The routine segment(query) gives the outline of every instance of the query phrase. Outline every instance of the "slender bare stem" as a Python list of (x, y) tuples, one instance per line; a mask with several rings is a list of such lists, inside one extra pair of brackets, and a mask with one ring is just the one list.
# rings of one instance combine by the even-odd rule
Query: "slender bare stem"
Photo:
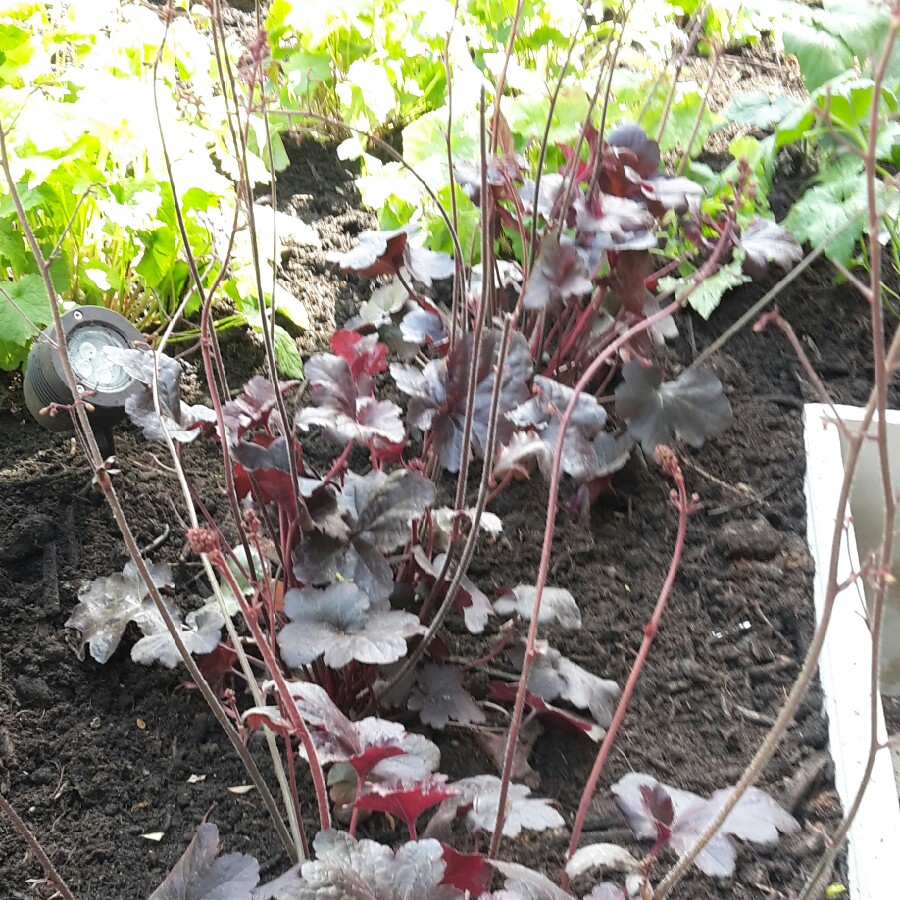
[(0, 807), (27, 844), (43, 868), (48, 879), (54, 884), (63, 900), (75, 900), (74, 896), (58, 872), (38, 840), (4, 796), (0, 792)]
[[(676, 488), (674, 501), (678, 512), (678, 524), (675, 544), (668, 572), (652, 615), (644, 631), (643, 640), (636, 656), (611, 723), (600, 747), (579, 804), (566, 857), (570, 859), (578, 847), (587, 812), (612, 747), (625, 716), (628, 705), (657, 631), (680, 565), (686, 537), (687, 521), (690, 509), (682, 472), (674, 453), (667, 447), (657, 447), (657, 456), (666, 472), (673, 478)], [(564, 876), (562, 890), (568, 890), (568, 876)]]

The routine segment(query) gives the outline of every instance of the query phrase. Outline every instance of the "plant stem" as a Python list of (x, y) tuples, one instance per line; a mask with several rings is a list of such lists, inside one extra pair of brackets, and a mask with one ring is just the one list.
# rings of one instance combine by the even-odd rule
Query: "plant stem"
[(709, 258), (696, 273), (694, 282), (680, 300), (676, 300), (658, 312), (635, 325), (605, 348), (588, 367), (574, 388), (572, 397), (562, 417), (551, 469), (548, 508), (534, 600), (520, 678), (506, 746), (498, 803), (497, 820), (494, 827), (489, 853), (490, 858), (495, 858), (499, 849), (506, 812), (506, 804), (518, 738), (524, 712), (526, 688), (537, 651), (536, 646), (540, 608), (547, 580), (555, 525), (555, 517), (560, 485), (563, 448), (568, 427), (582, 392), (602, 366), (606, 364), (618, 350), (634, 337), (674, 314), (706, 277), (718, 268), (721, 259), (727, 248), (731, 246), (729, 235), (731, 229), (725, 228)]
[[(678, 513), (677, 535), (669, 569), (650, 620), (645, 628), (643, 640), (636, 656), (611, 723), (600, 747), (579, 804), (567, 853), (567, 859), (571, 858), (578, 847), (586, 815), (609, 754), (625, 716), (628, 705), (657, 631), (680, 565), (686, 538), (687, 521), (690, 510), (683, 474), (674, 453), (667, 448), (657, 447), (657, 457), (675, 482), (677, 494), (676, 506)], [(568, 890), (568, 875), (564, 875), (562, 890)]]
[[(74, 400), (74, 419), (81, 442), (98, 485), (109, 505), (123, 538), (126, 549), (176, 646), (185, 666), (244, 765), (273, 820), (274, 825), (289, 857), (294, 858), (294, 845), (281, 817), (274, 799), (255, 762), (181, 638), (180, 632), (145, 563), (105, 466), (83, 403)], [(44, 257), (26, 217), (20, 196), (10, 170), (5, 129), (0, 125), (0, 166), (7, 181), (7, 189), (16, 209), (18, 219), (46, 289), (59, 346), (59, 354), (67, 388), (74, 399), (78, 397), (76, 378), (66, 344), (57, 295)]]
[(4, 796), (0, 792), (0, 807), (27, 844), (43, 868), (48, 879), (54, 884), (63, 900), (75, 900), (74, 896), (60, 875), (37, 839)]

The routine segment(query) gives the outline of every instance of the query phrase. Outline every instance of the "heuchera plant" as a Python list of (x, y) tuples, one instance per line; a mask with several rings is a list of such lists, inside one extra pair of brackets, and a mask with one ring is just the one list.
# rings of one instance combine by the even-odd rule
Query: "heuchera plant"
[[(491, 598), (465, 574), (479, 537), (503, 529), (485, 506), (515, 480), (562, 471), (574, 485), (568, 507), (583, 517), (638, 445), (648, 458), (679, 439), (695, 447), (727, 428), (732, 412), (717, 377), (701, 367), (670, 377), (654, 350), (674, 334), (671, 315), (721, 272), (791, 261), (790, 239), (775, 223), (740, 228), (737, 212), (748, 179), (739, 167), (732, 194), (715, 215), (703, 210), (700, 184), (662, 172), (660, 146), (635, 125), (619, 125), (605, 137), (588, 121), (577, 144), (559, 147), (562, 168), (532, 177), (507, 141), (489, 161), (459, 161), (456, 182), (480, 209), (483, 238), (479, 288), (459, 259), (423, 247), (411, 225), (388, 232), (363, 232), (354, 248), (328, 256), (337, 269), (356, 278), (379, 279), (372, 300), (305, 365), (306, 384), (252, 378), (238, 396), (209, 408), (181, 401), (180, 364), (144, 346), (113, 351), (115, 361), (146, 387), (129, 401), (128, 412), (147, 438), (170, 442), (176, 460), (185, 444), (203, 436), (221, 443), (239, 545), (211, 518), (188, 534), (190, 546), (215, 569), (214, 596), (183, 620), (172, 610), (182, 643), (214, 682), (244, 736), (257, 729), (283, 741), (297, 807), (294, 757), (303, 756), (311, 768), (322, 829), (314, 843), (315, 857), (261, 889), (252, 865), (234, 857), (217, 858), (207, 825), (155, 897), (201, 897), (210, 878), (234, 897), (463, 897), (469, 892), (500, 899), (571, 896), (523, 866), (490, 860), (507, 884), (493, 895), (481, 841), (566, 825), (553, 802), (530, 794), (538, 776), (526, 764), (530, 740), (518, 736), (519, 771), (529, 784), (488, 773), (451, 781), (439, 771), (440, 752), (428, 738), (384, 717), (388, 708), (413, 712), (427, 727), (469, 729), (488, 747), (528, 710), (528, 720), (601, 740), (619, 702), (620, 687), (533, 637), (536, 626), (578, 630), (582, 618), (576, 598), (562, 586), (511, 584)], [(70, 622), (99, 661), (107, 660), (131, 620), (145, 632), (132, 651), (136, 661), (177, 664), (175, 645), (128, 571), (87, 588)], [(615, 794), (636, 837), (681, 851), (721, 807), (719, 793), (707, 802), (635, 774), (619, 783)], [(767, 842), (794, 822), (763, 795), (752, 794), (726, 821), (700, 868), (724, 876), (735, 856), (729, 835)], [(396, 850), (356, 837), (361, 820), (373, 814), (403, 821), (410, 839)], [(486, 636), (487, 652), (476, 664), (457, 664), (441, 629), (449, 616), (456, 629)], [(476, 700), (466, 679), (471, 667), (496, 660), (509, 668)], [(645, 889), (650, 865), (623, 867), (626, 892)], [(441, 469), (457, 477), (455, 499), (438, 489)], [(685, 267), (696, 274), (665, 291), (662, 279)], [(347, 833), (328, 830), (332, 817), (325, 786)], [(470, 472), (481, 470), (477, 500), (467, 500)], [(589, 897), (616, 896), (621, 886), (599, 884)], [(667, 260), (673, 233), (688, 251)], [(312, 458), (310, 432), (330, 451)], [(449, 297), (434, 284), (455, 276)], [(496, 248), (517, 248), (507, 259), (496, 260)], [(235, 638), (234, 615), (249, 635)], [(242, 678), (254, 699), (235, 692)], [(159, 571), (158, 584), (171, 585), (170, 572)]]

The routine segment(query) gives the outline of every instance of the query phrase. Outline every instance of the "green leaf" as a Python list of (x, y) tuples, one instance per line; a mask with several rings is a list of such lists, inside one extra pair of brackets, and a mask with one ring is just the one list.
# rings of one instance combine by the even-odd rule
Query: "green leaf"
[(723, 117), (735, 123), (753, 126), (766, 131), (781, 121), (796, 107), (797, 103), (783, 94), (771, 95), (763, 90), (747, 93), (739, 93), (733, 96), (722, 112)]
[(744, 251), (735, 251), (733, 260), (694, 287), (694, 278), (682, 279), (671, 277), (660, 279), (658, 286), (660, 291), (674, 290), (677, 299), (682, 299), (693, 288), (687, 300), (688, 304), (705, 319), (709, 318), (721, 302), (725, 292), (750, 280), (742, 271)]
[(807, 88), (811, 92), (852, 67), (854, 63), (854, 55), (850, 48), (838, 37), (813, 26), (797, 21), (786, 23), (783, 40), (785, 50), (796, 57)]
[(785, 220), (784, 224), (800, 243), (807, 243), (814, 248), (820, 246), (832, 233), (848, 226), (841, 234), (830, 242), (824, 253), (827, 258), (848, 265), (852, 257), (855, 247), (865, 228), (865, 217), (858, 214), (866, 208), (866, 193), (865, 182), (860, 163), (854, 158), (842, 166), (835, 166), (828, 174), (827, 180), (807, 190), (795, 203)]
[(303, 330), (308, 330), (311, 325), (306, 305), (289, 291), (276, 283), (274, 287), (274, 292), (270, 305), (278, 312), (285, 316), (297, 327)]
[(176, 257), (176, 250), (177, 242), (175, 228), (162, 228), (149, 232), (143, 232), (138, 235), (144, 246), (144, 251), (139, 262), (135, 268), (136, 273), (151, 287), (155, 288), (159, 287), (167, 276)]
[(286, 330), (280, 326), (275, 325), (275, 352), (277, 368), (282, 376), (292, 379), (299, 379), (303, 377), (303, 364), (301, 356), (294, 340)]
[(880, 6), (867, 0), (825, 0), (823, 9), (812, 9), (811, 18), (819, 28), (837, 37), (848, 46), (857, 58), (862, 62), (873, 56), (877, 56), (883, 46), (890, 18), (890, 11), (887, 5)]
[[(0, 282), (0, 335), (7, 344), (23, 347), (38, 333), (30, 322), (40, 330), (52, 320), (52, 314), (49, 298), (41, 277), (35, 274), (28, 274), (13, 282)], [(29, 319), (30, 323), (23, 318), (23, 314)]]

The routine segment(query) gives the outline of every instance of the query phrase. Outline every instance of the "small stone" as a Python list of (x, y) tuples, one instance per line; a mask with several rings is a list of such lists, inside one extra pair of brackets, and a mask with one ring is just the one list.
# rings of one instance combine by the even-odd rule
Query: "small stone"
[(721, 529), (716, 539), (719, 549), (730, 559), (740, 558), (764, 561), (774, 558), (784, 545), (785, 537), (778, 531), (762, 516), (755, 519), (728, 523)]

